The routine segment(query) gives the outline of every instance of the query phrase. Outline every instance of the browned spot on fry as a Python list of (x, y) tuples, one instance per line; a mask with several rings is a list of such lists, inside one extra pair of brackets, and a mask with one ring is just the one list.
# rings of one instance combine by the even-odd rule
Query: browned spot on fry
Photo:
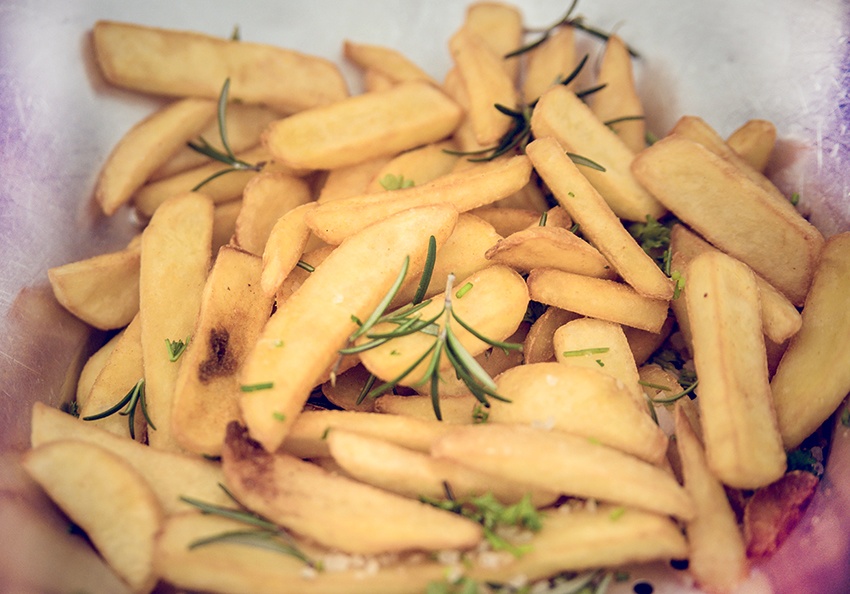
[(224, 328), (216, 328), (211, 330), (208, 341), (208, 356), (200, 365), (198, 369), (199, 378), (202, 383), (207, 383), (216, 376), (227, 376), (233, 374), (237, 365), (236, 359), (229, 350), (229, 331)]

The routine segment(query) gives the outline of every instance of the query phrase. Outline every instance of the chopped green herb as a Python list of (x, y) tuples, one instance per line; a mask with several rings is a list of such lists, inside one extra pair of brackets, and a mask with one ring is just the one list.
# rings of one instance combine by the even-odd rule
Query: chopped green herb
[(237, 23), (233, 28), (230, 38), (231, 41), (241, 41), (241, 36), (240, 27)]
[(379, 180), (380, 185), (387, 191), (391, 191), (413, 187), (414, 185), (414, 180), (405, 180), (403, 175), (386, 174), (384, 177)]
[(595, 361), (600, 367), (604, 367), (605, 366), (604, 362), (600, 359), (596, 359)]
[(333, 427), (327, 426), (329, 427), (326, 427), (321, 436), (321, 440), (326, 440), (332, 428)]
[(188, 337), (183, 341), (179, 340), (173, 341), (166, 339), (165, 340), (168, 351), (170, 361), (175, 362), (179, 359), (189, 344), (190, 338)]
[(679, 298), (683, 289), (685, 288), (685, 277), (678, 271), (673, 271), (670, 277), (674, 283), (674, 291), (673, 298), (674, 300)]
[(841, 424), (845, 427), (850, 427), (850, 405), (844, 407), (840, 419)]
[(267, 382), (263, 383), (259, 383), (250, 385), (244, 385), (240, 386), (241, 392), (249, 392), (260, 391), (269, 389), (273, 388), (274, 384), (273, 382)]
[(790, 200), (791, 204), (796, 207), (799, 203), (800, 197), (799, 193), (795, 192), (791, 195)]
[(570, 351), (566, 351), (561, 354), (565, 357), (576, 357), (589, 355), (594, 354), (603, 354), (609, 352), (609, 347), (597, 347), (593, 348), (589, 348)]
[(473, 287), (473, 285), (471, 282), (467, 282), (456, 292), (455, 296), (459, 299), (466, 295)]
[(480, 403), (476, 403), (473, 409), (472, 415), (473, 423), (476, 424), (486, 423), (489, 418), (489, 411)]
[(280, 422), (282, 422), (286, 421), (286, 416), (285, 414), (278, 411), (274, 411), (272, 417), (276, 420)]
[(614, 521), (620, 519), (626, 512), (626, 507), (617, 507), (613, 509), (609, 514), (609, 518)]
[(541, 215), (540, 219), (537, 226), (542, 226), (540, 227), (546, 226), (548, 218), (548, 211), (544, 211)]
[(284, 346), (284, 341), (281, 339), (276, 339), (275, 341), (274, 339), (273, 345), (274, 347), (279, 348)]

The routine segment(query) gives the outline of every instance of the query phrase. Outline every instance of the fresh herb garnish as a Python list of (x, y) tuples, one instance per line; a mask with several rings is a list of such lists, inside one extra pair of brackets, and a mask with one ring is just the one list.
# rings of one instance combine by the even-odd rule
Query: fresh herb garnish
[(403, 175), (398, 175), (388, 174), (379, 180), (380, 185), (386, 190), (390, 191), (412, 187), (415, 185), (413, 180), (406, 180)]
[(472, 415), (473, 424), (479, 424), (486, 423), (489, 419), (489, 411), (480, 403), (476, 403), (473, 408)]
[(219, 97), (217, 116), (219, 133), (223, 152), (214, 147), (201, 136), (198, 143), (189, 142), (188, 146), (194, 150), (224, 164), (230, 166), (206, 178), (191, 189), (195, 192), (208, 183), (221, 176), (234, 171), (260, 171), (265, 163), (251, 164), (237, 158), (230, 146), (227, 135), (226, 126), (226, 113), (230, 83), (230, 79), (226, 78)]
[(692, 383), (685, 387), (685, 389), (673, 395), (662, 398), (649, 398), (650, 401), (655, 404), (670, 404), (692, 393), (699, 383), (699, 379), (695, 379)]
[(129, 432), (131, 439), (135, 439), (135, 417), (137, 406), (141, 409), (143, 415), (150, 429), (157, 430), (154, 424), (151, 420), (147, 410), (145, 394), (145, 383), (144, 379), (140, 379), (127, 393), (120, 401), (108, 409), (96, 414), (83, 417), (83, 421), (92, 421), (102, 419), (110, 416), (116, 413), (128, 417)]
[(240, 388), (242, 392), (252, 392), (265, 390), (273, 388), (274, 384), (273, 382), (265, 382), (263, 383), (259, 383), (248, 385), (241, 385)]
[(577, 357), (589, 355), (594, 354), (603, 354), (609, 352), (609, 347), (595, 347), (593, 348), (588, 348), (570, 351), (566, 351), (562, 353), (562, 356), (567, 357)]
[(790, 200), (791, 204), (796, 207), (799, 203), (800, 198), (800, 194), (796, 192), (795, 192), (791, 194)]
[(473, 285), (471, 282), (467, 282), (456, 292), (455, 297), (459, 299), (466, 295), (473, 287)]
[(170, 362), (176, 362), (180, 357), (188, 346), (190, 341), (190, 337), (186, 337), (185, 341), (178, 340), (172, 341), (168, 339), (164, 339), (168, 350), (169, 358)]

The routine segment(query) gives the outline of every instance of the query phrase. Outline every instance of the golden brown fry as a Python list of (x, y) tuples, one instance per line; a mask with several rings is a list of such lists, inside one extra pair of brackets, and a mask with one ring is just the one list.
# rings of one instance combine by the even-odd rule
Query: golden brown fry
[(111, 21), (98, 21), (93, 28), (93, 38), (96, 60), (105, 78), (114, 85), (148, 93), (171, 96), (193, 96), (218, 99), (224, 80), (231, 77), (230, 99), (267, 105), (288, 113), (338, 101), (347, 96), (346, 84), (336, 65), (325, 59), (267, 45), (223, 39), (197, 33), (169, 30)]
[[(396, 415), (426, 420), (435, 420), (435, 415), (431, 395), (407, 395), (385, 394), (375, 400), (375, 411), (390, 416)], [(479, 400), (467, 392), (463, 395), (440, 395), (440, 407), (442, 419), (441, 424), (469, 424), (473, 422), (476, 409), (481, 415), (486, 413)]]
[(89, 398), (92, 388), (97, 378), (107, 363), (108, 360), (124, 333), (122, 329), (93, 353), (85, 362), (82, 368), (77, 382), (76, 395), (76, 403), (79, 411), (84, 406)]
[[(523, 26), (522, 15), (517, 7), (504, 3), (478, 0), (467, 7), (463, 28), (481, 37), (484, 42), (497, 57), (501, 58), (521, 45), (523, 36)], [(501, 59), (502, 66), (508, 73), (512, 81), (516, 82), (519, 70), (519, 64), (517, 60)]]
[(425, 144), (438, 141), (450, 135), (462, 117), (460, 107), (439, 90), (426, 82), (410, 82), (397, 85), (386, 91), (368, 93), (302, 112), (273, 123), (266, 130), (262, 140), (274, 159), (294, 169), (334, 169), (383, 155), (390, 155)]
[(333, 404), (346, 411), (371, 412), (375, 411), (375, 398), (364, 399), (358, 404), (359, 397), (370, 376), (369, 372), (360, 364), (340, 374), (336, 374), (335, 380), (323, 383), (321, 388), (324, 396)]
[(525, 102), (530, 103), (539, 98), (551, 86), (566, 78), (574, 69), (577, 65), (573, 27), (561, 27), (556, 31), (542, 44), (528, 52), (525, 73), (522, 88), (522, 94)]
[(278, 219), (271, 231), (263, 252), (262, 261), (263, 266), (261, 280), (262, 288), (266, 295), (271, 296), (275, 295), (286, 277), (297, 264), (309, 239), (310, 231), (305, 222), (306, 215), (318, 205), (314, 202), (308, 202), (290, 210)]
[(746, 162), (757, 171), (764, 172), (775, 145), (777, 133), (775, 125), (770, 121), (759, 119), (752, 119), (744, 123), (727, 138), (726, 143), (733, 150)]
[(383, 166), (391, 160), (392, 156), (380, 156), (351, 165), (337, 168), (329, 171), (316, 201), (320, 204), (367, 193), (368, 186)]
[(231, 201), (216, 205), (214, 211), (214, 220), (211, 253), (217, 253), (220, 248), (229, 243), (235, 232), (236, 227), (236, 223), (242, 204), (241, 200), (231, 200)]
[(541, 217), (541, 213), (527, 208), (504, 208), (491, 205), (472, 209), (470, 213), (484, 220), (494, 227), (497, 234), (503, 238), (534, 225), (539, 224)]
[[(450, 173), (459, 157), (445, 151), (453, 148), (453, 144), (449, 142), (439, 142), (408, 151), (393, 158), (380, 169), (366, 188), (364, 193), (382, 192), (388, 189), (385, 185), (393, 178), (408, 186), (425, 184), (443, 175)], [(389, 180), (386, 176), (392, 176)]]
[(255, 255), (262, 255), (273, 228), (278, 219), (295, 208), (312, 201), (309, 185), (302, 179), (277, 171), (260, 172), (246, 184), (242, 196), (242, 207), (236, 222), (234, 241), (239, 247)]
[(358, 43), (346, 40), (343, 45), (343, 55), (349, 60), (365, 71), (378, 72), (394, 83), (398, 83), (414, 81), (422, 81), (437, 85), (436, 81), (408, 58), (398, 51), (387, 47), (377, 45)]
[(528, 364), (555, 361), (555, 357), (553, 337), (556, 330), (570, 321), (579, 318), (578, 314), (552, 306), (548, 306), (545, 311), (532, 325), (523, 343), (524, 362)]

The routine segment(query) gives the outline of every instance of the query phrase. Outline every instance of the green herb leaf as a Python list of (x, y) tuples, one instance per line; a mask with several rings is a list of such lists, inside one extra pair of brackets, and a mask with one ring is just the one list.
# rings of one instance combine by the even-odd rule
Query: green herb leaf
[(413, 180), (405, 180), (403, 175), (386, 174), (384, 177), (379, 180), (380, 185), (387, 191), (392, 191), (412, 187), (415, 185)]
[(176, 362), (180, 357), (188, 346), (190, 339), (188, 336), (184, 341), (179, 340), (173, 341), (166, 339), (165, 340), (169, 355), (169, 360), (172, 362)]
[(588, 348), (570, 351), (566, 351), (561, 354), (565, 357), (577, 357), (595, 354), (603, 354), (609, 352), (610, 348), (608, 347), (597, 347), (593, 348)]
[(242, 392), (252, 392), (266, 390), (271, 389), (275, 386), (273, 382), (265, 382), (263, 383), (259, 383), (248, 385), (241, 385), (240, 388)]

